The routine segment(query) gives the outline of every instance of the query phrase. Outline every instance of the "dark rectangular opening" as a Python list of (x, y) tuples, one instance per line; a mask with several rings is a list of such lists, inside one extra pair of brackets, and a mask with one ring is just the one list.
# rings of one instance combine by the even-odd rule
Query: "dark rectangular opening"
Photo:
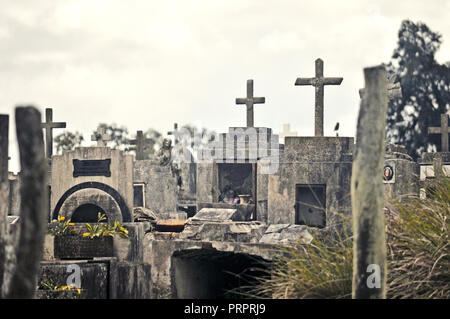
[(304, 185), (298, 184), (296, 187), (295, 210), (295, 222), (296, 224), (322, 228), (326, 225), (326, 185)]
[(134, 192), (134, 196), (133, 203), (134, 207), (145, 207), (144, 187), (146, 185), (142, 184), (134, 184), (133, 187)]
[[(238, 199), (240, 195), (246, 195), (252, 204), (256, 203), (256, 164), (248, 163), (217, 163), (217, 176), (218, 180), (217, 183), (219, 195), (217, 199), (219, 202), (224, 201), (224, 198), (229, 198), (232, 192), (236, 199)], [(242, 196), (240, 204), (243, 204), (242, 200), (246, 200)]]

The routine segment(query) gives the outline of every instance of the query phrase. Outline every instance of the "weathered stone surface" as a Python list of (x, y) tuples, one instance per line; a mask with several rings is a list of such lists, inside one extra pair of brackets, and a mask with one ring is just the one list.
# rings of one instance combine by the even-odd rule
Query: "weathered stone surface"
[(7, 229), (7, 218), (9, 207), (8, 208), (9, 198), (8, 166), (9, 130), (9, 116), (1, 114), (0, 117), (0, 298), (2, 295), (2, 287), (6, 256), (6, 246), (8, 242)]
[(232, 215), (231, 220), (236, 221), (249, 221), (253, 219), (255, 208), (255, 204), (233, 204), (223, 203), (197, 203), (198, 212), (204, 208), (227, 209), (233, 209), (237, 211)]
[(257, 243), (266, 229), (266, 225), (256, 222), (233, 222), (229, 221), (223, 222), (209, 222), (192, 220), (186, 224), (183, 232), (179, 234), (179, 239), (183, 239), (205, 241), (217, 241), (238, 242)]
[[(364, 98), (362, 99), (358, 119), (355, 158), (353, 164), (353, 172), (351, 184), (351, 191), (353, 214), (353, 230), (354, 238), (353, 261), (353, 284), (352, 297), (357, 298), (385, 298), (386, 266), (386, 250), (384, 216), (383, 212), (384, 204), (384, 189), (382, 175), (385, 153), (385, 137), (387, 104), (388, 106), (386, 72), (383, 66), (364, 69), (364, 73), (366, 86)], [(367, 272), (369, 265), (377, 265), (380, 269), (380, 287), (369, 287), (366, 283), (371, 272)]]
[(140, 160), (135, 162), (133, 178), (134, 183), (145, 183), (145, 206), (154, 212), (158, 219), (165, 219), (169, 217), (169, 213), (177, 211), (177, 184), (176, 177), (173, 175), (169, 166), (162, 166), (150, 160)]
[(336, 218), (334, 211), (351, 217), (350, 183), (352, 171), (352, 156), (354, 139), (349, 137), (286, 137), (285, 149), (280, 158), (279, 168), (277, 173), (268, 176), (267, 199), (267, 224), (296, 224), (296, 185), (323, 185), (326, 189), (325, 196), (326, 218), (325, 225), (333, 225)]
[(48, 210), (47, 183), (47, 162), (45, 158), (42, 131), (40, 126), (41, 120), (41, 116), (38, 110), (33, 107), (17, 107), (15, 112), (17, 135), (18, 140), (22, 173), (21, 196), (21, 229), (17, 249), (17, 263), (15, 268), (11, 270), (11, 281), (8, 285), (9, 288), (6, 293), (7, 298), (32, 298), (34, 294), (36, 285), (36, 277), (42, 256), (42, 252), (46, 228), (46, 217)]
[(237, 211), (236, 209), (216, 208), (202, 208), (195, 216), (190, 219), (194, 220), (215, 221), (231, 221), (233, 217), (236, 213)]
[[(133, 159), (132, 155), (128, 155), (119, 150), (113, 150), (107, 147), (79, 147), (72, 151), (65, 152), (61, 155), (56, 155), (52, 157), (51, 205), (52, 218), (56, 218), (55, 214), (66, 216), (71, 216), (77, 205), (88, 203), (98, 205), (108, 216), (108, 221), (112, 222), (116, 219), (126, 222), (131, 221), (132, 216), (133, 198)], [(74, 177), (73, 174), (74, 169), (73, 164), (73, 159), (78, 160), (111, 160), (110, 167), (111, 176), (82, 176)], [(98, 197), (98, 202), (93, 198), (90, 196)], [(68, 204), (64, 204), (66, 200), (70, 200)], [(58, 207), (60, 211), (56, 211)]]
[(419, 180), (420, 170), (419, 166), (407, 153), (405, 148), (399, 145), (387, 144), (386, 147), (386, 151), (384, 167), (392, 168), (394, 174), (392, 178), (384, 181), (385, 193), (386, 199), (391, 199), (402, 200), (414, 196), (418, 197), (420, 192)]
[(260, 243), (273, 244), (295, 244), (299, 242), (306, 244), (309, 244), (313, 238), (308, 231), (307, 226), (301, 225), (278, 224), (274, 224), (269, 226), (269, 227), (259, 241)]
[(151, 299), (151, 266), (148, 264), (140, 262), (141, 263), (129, 262), (124, 261), (122, 262), (111, 262), (110, 279), (110, 299)]
[(78, 265), (81, 269), (80, 277), (81, 281), (81, 288), (85, 292), (84, 297), (87, 299), (107, 299), (109, 291), (109, 260), (105, 259), (106, 260), (79, 260), (55, 261), (41, 262), (38, 284), (43, 280), (50, 280), (59, 286), (67, 285), (67, 279), (73, 273), (67, 271), (70, 270), (68, 266), (73, 264)]

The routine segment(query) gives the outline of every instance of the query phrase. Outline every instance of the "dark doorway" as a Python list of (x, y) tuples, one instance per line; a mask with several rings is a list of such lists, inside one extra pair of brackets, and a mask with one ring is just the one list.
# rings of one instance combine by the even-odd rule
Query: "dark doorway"
[[(104, 214), (106, 215), (103, 209), (98, 206), (94, 204), (83, 204), (78, 207), (73, 213), (71, 219), (72, 222), (77, 223), (96, 223), (98, 220), (98, 213)], [(107, 219), (104, 221), (102, 222), (107, 222)]]
[(255, 278), (260, 278), (267, 275), (268, 262), (259, 257), (244, 254), (204, 250), (199, 251), (181, 252), (175, 254), (172, 258), (173, 280), (175, 281), (176, 297), (182, 299), (221, 299), (225, 298), (230, 299), (239, 299), (243, 298), (250, 293), (257, 282)]
[(326, 185), (296, 185), (295, 214), (295, 223), (298, 224), (321, 228), (326, 226)]

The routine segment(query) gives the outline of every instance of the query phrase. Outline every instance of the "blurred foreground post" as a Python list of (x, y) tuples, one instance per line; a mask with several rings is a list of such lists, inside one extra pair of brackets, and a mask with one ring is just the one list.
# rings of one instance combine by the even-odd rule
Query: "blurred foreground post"
[(17, 247), (17, 265), (12, 271), (10, 284), (6, 290), (6, 298), (33, 298), (37, 284), (37, 275), (41, 260), (44, 240), (47, 224), (47, 196), (46, 177), (47, 164), (45, 156), (42, 130), (41, 127), (41, 115), (39, 111), (33, 107), (17, 107), (15, 114), (18, 144), (19, 146), (21, 170), (21, 187), (20, 191), (21, 195), (20, 217), (21, 225), (19, 241)]
[(353, 282), (352, 297), (365, 299), (372, 298), (386, 298), (386, 250), (384, 216), (384, 190), (382, 176), (384, 161), (387, 107), (388, 103), (386, 71), (383, 66), (378, 66), (364, 69), (365, 83), (364, 97), (361, 101), (357, 127), (356, 148), (352, 171), (351, 192), (352, 201), (354, 242), (353, 251)]

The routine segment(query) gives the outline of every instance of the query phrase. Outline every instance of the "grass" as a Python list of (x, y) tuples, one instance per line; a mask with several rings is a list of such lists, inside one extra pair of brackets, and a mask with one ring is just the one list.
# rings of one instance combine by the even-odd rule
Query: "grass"
[[(427, 199), (414, 198), (403, 202), (393, 202), (388, 204), (389, 211), (386, 215), (387, 251), (387, 298), (418, 298), (422, 299), (437, 298), (450, 298), (450, 257), (449, 234), (450, 212), (450, 179), (439, 175), (427, 184)], [(273, 262), (264, 275), (256, 278), (257, 284), (246, 288), (248, 296), (262, 298), (290, 299), (319, 298), (351, 298), (352, 282), (352, 236), (347, 232), (327, 234), (313, 230), (314, 241), (309, 245), (299, 243), (292, 247), (277, 247), (281, 253)], [(344, 218), (343, 223), (347, 225), (352, 224)]]

